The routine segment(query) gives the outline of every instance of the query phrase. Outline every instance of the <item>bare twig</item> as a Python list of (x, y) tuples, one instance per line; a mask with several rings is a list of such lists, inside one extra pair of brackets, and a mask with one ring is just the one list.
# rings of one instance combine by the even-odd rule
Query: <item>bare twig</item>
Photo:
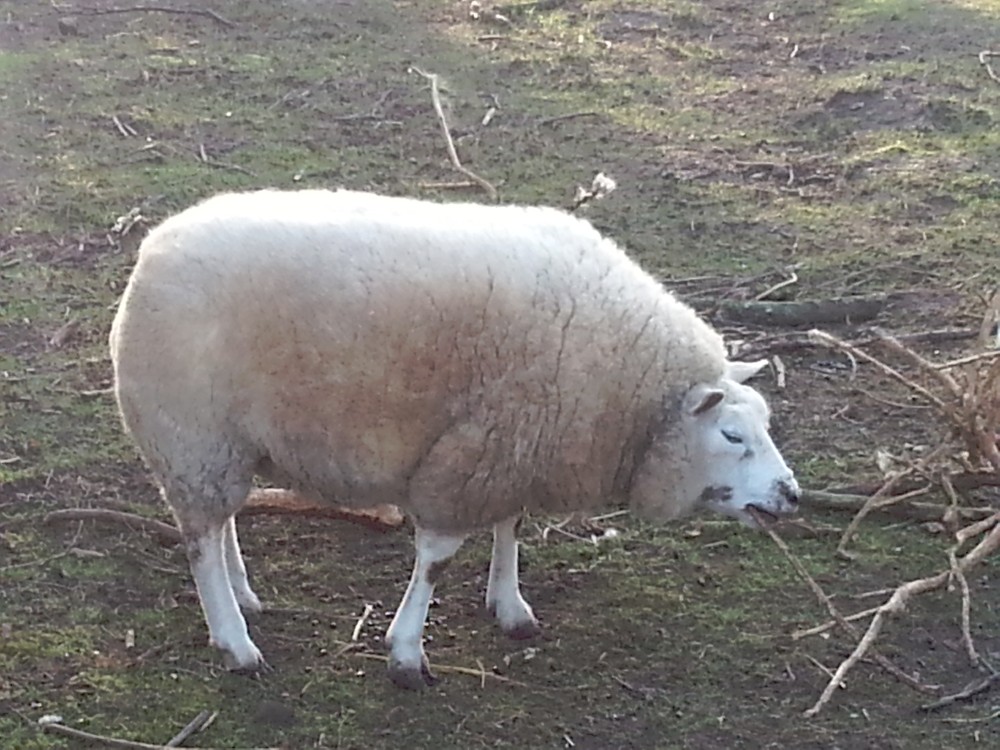
[(757, 301), (762, 301), (773, 295), (775, 293), (780, 290), (797, 283), (799, 279), (796, 273), (793, 270), (789, 278), (775, 284), (759, 294), (754, 299)]
[(195, 15), (210, 18), (221, 25), (231, 28), (236, 27), (236, 23), (209, 9), (183, 9), (170, 7), (142, 5), (138, 6), (107, 8), (85, 8), (78, 11), (84, 15), (101, 15), (144, 12), (156, 12), (181, 15)]
[(893, 487), (910, 474), (910, 470), (905, 470), (892, 475), (877, 492), (873, 494), (857, 512), (843, 533), (836, 549), (836, 553), (846, 559), (852, 559), (853, 555), (847, 550), (847, 545), (856, 533), (862, 520), (873, 510), (895, 505), (908, 499), (926, 494), (930, 491), (930, 484), (901, 495), (892, 494)]
[[(809, 636), (816, 635), (826, 632), (838, 626), (838, 621), (834, 620), (830, 620), (810, 628), (794, 631), (791, 635), (791, 640), (796, 641)], [(844, 617), (844, 621), (851, 622), (873, 615), (878, 609), (878, 607), (873, 607)]]
[(173, 737), (164, 746), (170, 748), (179, 747), (192, 735), (201, 731), (208, 725), (213, 722), (217, 714), (204, 709)]
[[(57, 734), (95, 744), (108, 748), (113, 748), (117, 750), (167, 750), (170, 746), (125, 740), (92, 733), (66, 726), (56, 721), (46, 721), (40, 723), (43, 732)], [(208, 750), (204, 748), (190, 748), (187, 750)], [(277, 748), (258, 749), (261, 750), (279, 750)]]
[(450, 131), (441, 101), (439, 89), (439, 78), (437, 74), (426, 73), (413, 65), (412, 70), (430, 82), (432, 102), (440, 124), (446, 143), (450, 159), (454, 168), (474, 181), (495, 201), (499, 198), (496, 189), (491, 183), (465, 167), (460, 162)]
[[(816, 715), (827, 703), (845, 675), (864, 655), (870, 651), (887, 618), (902, 613), (912, 596), (941, 587), (946, 584), (952, 575), (952, 568), (932, 576), (901, 584), (875, 614), (866, 632), (850, 655), (843, 661), (815, 704), (804, 713), (808, 717)], [(964, 572), (982, 561), (1000, 546), (1000, 512), (994, 515), (994, 525), (987, 535), (969, 552), (957, 560), (956, 570)]]
[(1000, 78), (993, 69), (989, 62), (989, 58), (1000, 56), (1000, 52), (988, 50), (984, 50), (978, 53), (978, 58), (981, 65), (983, 65), (989, 77), (995, 82), (1000, 83)]
[(159, 537), (162, 541), (175, 544), (183, 541), (180, 531), (175, 527), (155, 519), (146, 518), (132, 513), (101, 508), (73, 508), (53, 511), (49, 512), (43, 519), (45, 524), (77, 520), (87, 520), (110, 521), (123, 524), (131, 528), (136, 528), (148, 531)]
[(948, 413), (948, 407), (941, 399), (927, 389), (908, 378), (898, 371), (853, 345), (818, 329), (814, 329), (809, 332), (809, 337), (813, 342), (843, 351), (858, 359), (873, 365), (882, 372), (906, 386), (920, 395), (944, 413)]
[[(766, 524), (766, 519), (762, 519), (762, 526), (789, 561), (800, 577), (809, 587), (817, 598), (825, 607), (837, 624), (847, 633), (853, 637), (857, 637), (858, 631), (839, 611), (783, 540), (771, 526)], [(885, 670), (901, 681), (920, 691), (927, 692), (934, 692), (938, 686), (927, 685), (903, 671), (882, 654), (873, 651), (872, 655), (876, 662)], [(845, 673), (832, 678), (830, 684), (834, 686), (831, 691), (842, 682)]]
[(254, 172), (239, 165), (226, 162), (222, 162), (211, 159), (207, 154), (203, 143), (199, 144), (198, 160), (210, 167), (234, 171), (253, 177), (257, 176)]
[(351, 641), (356, 643), (358, 640), (362, 629), (365, 624), (374, 610), (374, 606), (370, 603), (366, 603), (362, 614), (356, 623), (352, 632)]
[(137, 135), (137, 132), (132, 127), (127, 125), (120, 120), (117, 115), (113, 115), (111, 120), (123, 137), (132, 137)]
[(994, 672), (970, 683), (962, 690), (954, 694), (947, 695), (929, 704), (922, 705), (921, 709), (927, 711), (933, 711), (973, 697), (990, 689), (995, 685), (1000, 683), (1000, 672)]

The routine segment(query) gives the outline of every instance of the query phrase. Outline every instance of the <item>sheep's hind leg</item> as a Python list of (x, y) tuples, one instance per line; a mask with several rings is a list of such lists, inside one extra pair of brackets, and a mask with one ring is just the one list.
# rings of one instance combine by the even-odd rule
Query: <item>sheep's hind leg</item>
[(531, 608), (520, 593), (518, 575), (518, 548), (515, 533), (520, 517), (513, 517), (494, 525), (494, 540), (486, 596), (486, 608), (496, 617), (501, 627), (508, 636), (515, 639), (527, 639), (540, 634), (540, 628)]
[(233, 523), (233, 516), (249, 491), (249, 474), (244, 483), (232, 468), (215, 483), (201, 475), (197, 481), (178, 479), (164, 481), (164, 494), (175, 515), (184, 541), (189, 562), (209, 632), (209, 643), (221, 651), (227, 668), (240, 671), (256, 671), (268, 668), (261, 653), (251, 639), (231, 581), (227, 563), (227, 553), (230, 543), (227, 527)]
[(416, 560), (410, 581), (401, 603), (386, 634), (386, 642), (390, 650), (388, 673), (394, 685), (408, 689), (421, 689), (427, 685), (432, 685), (438, 680), (431, 671), (423, 646), (423, 632), (428, 610), (436, 581), (447, 562), (458, 551), (466, 536), (444, 534), (417, 527), (415, 536)]
[(235, 516), (231, 516), (224, 526), (223, 539), (225, 564), (230, 584), (236, 599), (241, 609), (245, 612), (260, 612), (262, 608), (261, 602), (249, 585), (247, 570), (240, 550), (237, 533)]

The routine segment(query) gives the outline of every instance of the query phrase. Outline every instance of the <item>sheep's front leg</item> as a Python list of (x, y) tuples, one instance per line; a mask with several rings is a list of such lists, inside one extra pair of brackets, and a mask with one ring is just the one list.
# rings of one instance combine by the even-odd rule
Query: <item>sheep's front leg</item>
[(240, 549), (238, 541), (235, 516), (231, 516), (225, 524), (223, 538), (225, 564), (230, 584), (240, 608), (245, 612), (260, 612), (262, 608), (261, 602), (249, 585), (247, 570)]
[(518, 548), (515, 534), (519, 516), (497, 523), (494, 527), (494, 541), (486, 597), (487, 608), (496, 617), (505, 633), (510, 637), (516, 639), (528, 639), (539, 634), (540, 628), (531, 608), (522, 596), (519, 589), (518, 568)]
[(463, 543), (465, 536), (442, 534), (417, 527), (415, 536), (416, 560), (410, 581), (401, 603), (386, 634), (386, 641), (390, 651), (388, 674), (395, 685), (408, 689), (421, 689), (436, 682), (423, 649), (423, 631), (435, 584), (447, 562), (457, 551)]
[(227, 521), (220, 525), (181, 523), (182, 532), (192, 573), (209, 630), (211, 644), (222, 651), (227, 669), (253, 671), (267, 667), (262, 654), (250, 638), (227, 571), (224, 536)]

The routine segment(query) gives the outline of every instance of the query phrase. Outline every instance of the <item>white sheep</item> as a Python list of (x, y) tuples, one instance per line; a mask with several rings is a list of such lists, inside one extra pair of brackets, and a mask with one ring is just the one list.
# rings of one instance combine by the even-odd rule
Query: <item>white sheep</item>
[(260, 610), (239, 550), (234, 515), (245, 501), (255, 474), (314, 498), (359, 508), (389, 502), (403, 507), (415, 524), (416, 561), (408, 588), (387, 633), (390, 678), (401, 687), (418, 688), (433, 680), (422, 645), (424, 623), (438, 572), (472, 530), (493, 526), (494, 542), (485, 601), (505, 631), (516, 638), (537, 633), (537, 620), (519, 591), (515, 524), (524, 511), (559, 513), (624, 502), (643, 517), (668, 520), (702, 504), (754, 525), (749, 505), (773, 515), (793, 511), (799, 487), (768, 434), (769, 411), (761, 395), (741, 383), (766, 363), (728, 363), (721, 337), (586, 222), (554, 209), (427, 202), (346, 191), (259, 192), (216, 196), (165, 221), (144, 240), (110, 335), (117, 398), (124, 422), (157, 480), (181, 530), (211, 637), (232, 669), (253, 669), (266, 666), (239, 610)]

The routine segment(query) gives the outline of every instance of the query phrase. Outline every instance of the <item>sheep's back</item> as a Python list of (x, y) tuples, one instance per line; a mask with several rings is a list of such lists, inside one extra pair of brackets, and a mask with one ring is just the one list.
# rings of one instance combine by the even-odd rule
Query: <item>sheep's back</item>
[(176, 420), (197, 422), (196, 433), (223, 434), (244, 449), (268, 458), (287, 480), (344, 502), (395, 501), (426, 517), (454, 513), (455, 498), (410, 499), (410, 480), (434, 469), (435, 447), (459, 433), (484, 442), (482, 451), (449, 468), (454, 484), (471, 496), (465, 514), (470, 526), (519, 503), (567, 509), (619, 491), (652, 412), (691, 384), (719, 377), (723, 356), (718, 336), (586, 223), (553, 209), (439, 204), (340, 191), (264, 192), (213, 198), (163, 223), (144, 242), (112, 336), (120, 394), (134, 404), (155, 403)]

